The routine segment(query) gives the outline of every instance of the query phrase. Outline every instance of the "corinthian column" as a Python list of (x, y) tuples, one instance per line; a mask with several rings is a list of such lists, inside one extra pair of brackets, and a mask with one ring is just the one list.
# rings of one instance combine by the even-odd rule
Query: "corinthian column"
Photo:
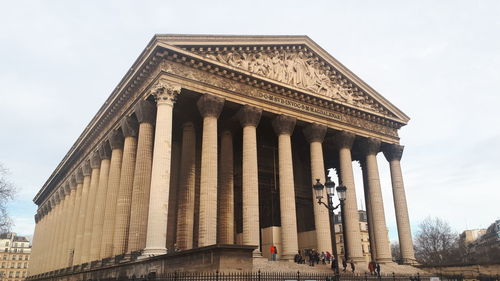
[(90, 252), (90, 261), (92, 261), (100, 259), (100, 252), (101, 242), (103, 231), (104, 215), (106, 203), (106, 198), (108, 186), (110, 164), (111, 152), (111, 148), (106, 140), (101, 146), (99, 150), (101, 161), (99, 181), (96, 197), (94, 209), (94, 213), (92, 227), (91, 243)]
[(70, 255), (67, 266), (71, 266), (74, 264), (75, 258), (76, 239), (78, 223), (80, 213), (82, 193), (84, 178), (83, 173), (81, 168), (78, 168), (75, 175), (76, 184), (75, 206), (72, 214), (70, 230), (69, 239), (69, 253)]
[(272, 124), (275, 132), (278, 136), (279, 164), (279, 177), (280, 199), (281, 229), (282, 246), (281, 253), (282, 260), (283, 259), (291, 260), (298, 251), (298, 243), (296, 217), (295, 193), (294, 182), (293, 164), (291, 138), (295, 125), (296, 119), (294, 118), (283, 115), (279, 115), (273, 120)]
[(137, 121), (131, 117), (127, 117), (121, 121), (121, 127), (124, 137), (123, 159), (121, 169), (120, 180), (116, 210), (116, 218), (114, 226), (115, 231), (113, 241), (113, 256), (119, 255), (126, 252), (129, 225), (130, 221), (130, 211), (132, 199), (133, 182), (134, 176), (134, 171), (136, 160), (138, 125)]
[(89, 191), (91, 184), (91, 177), (92, 171), (89, 160), (85, 160), (82, 166), (83, 180), (81, 200), (80, 208), (78, 218), (75, 243), (74, 262), (75, 265), (81, 264), (83, 262), (82, 258), (83, 252), (83, 243), (85, 231), (85, 223), (87, 215), (87, 207), (89, 195)]
[(351, 150), (355, 135), (344, 131), (336, 133), (334, 140), (338, 150), (339, 150), (340, 174), (341, 184), (347, 187), (344, 209), (344, 214), (345, 222), (342, 222), (343, 226), (345, 229), (345, 248), (349, 259), (360, 262), (364, 261), (364, 259), (360, 243), (361, 239), (359, 223), (359, 216), (357, 208), (357, 203), (354, 178), (352, 166), (352, 161)]
[(370, 211), (372, 212), (371, 216), (373, 224), (373, 229), (376, 251), (376, 261), (380, 263), (385, 263), (393, 261), (390, 251), (384, 208), (377, 161), (376, 156), (380, 149), (380, 141), (370, 138), (364, 139), (361, 145), (361, 149), (365, 156), (366, 170), (365, 168), (369, 193)]
[(401, 255), (404, 263), (411, 264), (415, 263), (414, 253), (408, 211), (406, 198), (400, 162), (404, 150), (404, 146), (396, 144), (391, 144), (386, 146), (385, 146), (383, 151), (386, 158), (390, 165), (390, 169), (394, 201), (398, 232)]
[(196, 141), (195, 128), (192, 122), (188, 122), (183, 124), (180, 171), (179, 182), (179, 192), (177, 229), (176, 242), (178, 248), (182, 250), (192, 249), (193, 245), (194, 210), (195, 204), (195, 187), (196, 169), (195, 165), (196, 147)]
[[(320, 179), (320, 182), (325, 183), (325, 173), (323, 153), (322, 143), (326, 134), (327, 128), (326, 126), (317, 124), (310, 124), (304, 128), (304, 135), (310, 144), (311, 177), (311, 186), (316, 183), (316, 179)], [(317, 248), (318, 252), (332, 252), (331, 237), (329, 222), (329, 215), (328, 210), (316, 202), (314, 191), (312, 191), (313, 195), (314, 220), (315, 220)]]
[(123, 155), (123, 149), (124, 141), (121, 129), (112, 131), (108, 138), (112, 150), (111, 155), (110, 167), (108, 179), (106, 201), (104, 215), (103, 229), (100, 250), (100, 259), (104, 258), (111, 257), (113, 253), (113, 242), (116, 211), (116, 207), (119, 189), (121, 173), (121, 167)]
[(51, 246), (47, 249), (50, 254), (47, 256), (47, 271), (54, 270), (55, 268), (54, 263), (55, 265), (55, 260), (57, 256), (57, 240), (61, 225), (60, 221), (61, 215), (62, 204), (60, 192), (59, 188), (52, 196), (52, 200), (53, 207), (52, 211), (54, 214), (52, 225), (53, 229), (51, 232), (50, 241)]
[(222, 244), (234, 244), (234, 194), (233, 190), (234, 186), (233, 171), (233, 137), (231, 131), (227, 129), (223, 131), (221, 138), (221, 145), (220, 152), (221, 156), (220, 165), (220, 178), (218, 213), (218, 220), (217, 227), (218, 239), (217, 243)]
[(148, 217), (151, 177), (152, 162), (153, 156), (153, 143), (155, 112), (156, 108), (153, 104), (144, 100), (138, 103), (134, 109), (136, 115), (139, 123), (139, 127), (136, 162), (134, 172), (130, 222), (127, 252), (131, 252), (144, 249), (146, 245), (146, 236)]
[(67, 267), (69, 262), (71, 258), (70, 251), (70, 237), (71, 233), (70, 233), (73, 215), (75, 206), (76, 192), (76, 179), (75, 175), (70, 176), (69, 184), (65, 187), (67, 188), (66, 193), (67, 195), (65, 200), (67, 200), (66, 209), (64, 220), (64, 233), (62, 237), (62, 242), (63, 240), (59, 264), (59, 268)]
[(218, 173), (217, 124), (217, 119), (223, 108), (224, 103), (224, 99), (211, 95), (205, 94), (198, 100), (197, 105), (200, 112), (203, 118), (203, 127), (200, 181), (200, 201), (199, 224), (199, 233), (198, 246), (201, 247), (216, 244), (217, 234), (217, 189)]
[(179, 185), (178, 183), (179, 179), (180, 161), (180, 145), (178, 141), (173, 141), (172, 144), (171, 171), (170, 188), (169, 201), (167, 233), (167, 238), (166, 245), (167, 249), (174, 249), (176, 242), (177, 223), (178, 207), (178, 203), (179, 199), (178, 194)]
[(147, 234), (146, 241), (146, 247), (143, 254), (145, 256), (166, 254), (166, 240), (170, 183), (171, 149), (172, 129), (173, 107), (177, 96), (180, 92), (181, 86), (171, 84), (165, 81), (161, 80), (152, 85), (152, 93), (155, 97), (157, 102), (157, 111), (153, 158), (150, 193)]
[(64, 248), (67, 244), (67, 240), (65, 243), (65, 236), (68, 223), (68, 216), (70, 201), (69, 195), (70, 193), (70, 180), (67, 180), (66, 182), (60, 189), (61, 210), (59, 222), (59, 229), (57, 233), (54, 264), (54, 269), (62, 268), (61, 263), (62, 265), (63, 256), (66, 257)]
[(243, 145), (242, 150), (243, 154), (242, 161), (242, 193), (243, 215), (243, 245), (253, 245), (258, 246), (253, 255), (261, 254), (259, 249), (260, 243), (260, 226), (259, 203), (258, 161), (257, 154), (257, 148), (256, 129), (260, 121), (262, 109), (246, 105), (241, 108), (237, 114), (238, 118), (243, 129)]
[(82, 249), (81, 262), (84, 263), (91, 261), (91, 245), (93, 229), (95, 208), (100, 175), (101, 160), (98, 150), (91, 155), (90, 161), (90, 165), (92, 170), (91, 175), (91, 180), (90, 184), (86, 210), (83, 242)]
[(376, 254), (375, 237), (373, 224), (372, 207), (370, 201), (370, 195), (367, 172), (366, 169), (366, 162), (364, 159), (359, 161), (362, 172), (364, 192), (366, 212), (367, 218), (368, 231), (370, 247), (370, 254), (371, 260), (376, 261)]

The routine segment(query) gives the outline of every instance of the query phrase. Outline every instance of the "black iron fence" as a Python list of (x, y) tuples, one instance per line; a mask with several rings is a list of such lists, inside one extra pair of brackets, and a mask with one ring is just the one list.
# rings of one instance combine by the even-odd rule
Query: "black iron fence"
[(347, 275), (335, 276), (331, 273), (306, 273), (298, 272), (294, 273), (286, 272), (259, 272), (229, 273), (214, 272), (210, 273), (177, 272), (155, 275), (154, 273), (144, 277), (120, 278), (103, 280), (103, 278), (97, 281), (115, 281), (119, 280), (128, 281), (211, 281), (430, 281), (429, 276), (411, 275), (399, 275), (393, 274), (377, 276), (367, 274), (357, 275)]

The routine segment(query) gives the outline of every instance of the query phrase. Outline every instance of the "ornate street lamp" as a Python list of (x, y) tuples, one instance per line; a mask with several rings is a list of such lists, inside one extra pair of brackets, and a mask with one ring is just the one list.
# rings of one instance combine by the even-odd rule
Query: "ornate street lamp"
[[(338, 257), (336, 243), (336, 238), (334, 224), (334, 211), (341, 205), (333, 206), (333, 199), (335, 188), (335, 183), (328, 177), (325, 185), (320, 183), (320, 179), (316, 179), (316, 182), (313, 187), (317, 201), (318, 199), (318, 204), (323, 205), (329, 210), (329, 217), (331, 237), (331, 241), (334, 258), (333, 264), (334, 270), (335, 275), (338, 276), (339, 274)], [(326, 185), (326, 191), (327, 193), (328, 205), (321, 201), (323, 197), (323, 191)], [(345, 200), (345, 187), (341, 188), (343, 191), (343, 197)], [(340, 185), (337, 189), (338, 193)], [(340, 199), (340, 192), (339, 197)]]

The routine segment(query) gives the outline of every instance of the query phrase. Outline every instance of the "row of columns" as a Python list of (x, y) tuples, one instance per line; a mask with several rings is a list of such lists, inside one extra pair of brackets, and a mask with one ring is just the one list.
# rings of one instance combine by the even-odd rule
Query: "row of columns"
[[(152, 256), (166, 253), (167, 239), (183, 250), (192, 248), (194, 244), (196, 161), (196, 132), (192, 122), (183, 123), (180, 157), (178, 190), (171, 190), (172, 132), (173, 107), (181, 87), (159, 80), (151, 90), (156, 99), (156, 106), (144, 100), (134, 107), (137, 120), (127, 116), (121, 123), (120, 129), (111, 132), (107, 139), (52, 196), (38, 211), (31, 275), (144, 249), (143, 255)], [(224, 129), (221, 134), (220, 163), (219, 158), (217, 121), (224, 105), (224, 99), (206, 94), (196, 104), (203, 119), (197, 247), (219, 244), (234, 244), (233, 141), (231, 131)], [(237, 114), (243, 132), (242, 167), (243, 226), (242, 243), (246, 245), (260, 245), (257, 144), (256, 130), (263, 110), (244, 104)], [(279, 114), (271, 123), (278, 139), (282, 246), (282, 258), (291, 259), (299, 251), (296, 219), (291, 136), (295, 127), (295, 118)], [(368, 138), (365, 146), (363, 165), (365, 167), (371, 231), (377, 262), (390, 261), (390, 256), (376, 156), (380, 148), (380, 142)], [(335, 134), (335, 143), (339, 153), (341, 182), (348, 187), (345, 206), (345, 228), (350, 257), (357, 262), (363, 259), (360, 243), (360, 233), (352, 164), (351, 150), (355, 135), (345, 132)], [(390, 162), (400, 242), (404, 258), (414, 259), (404, 190), (399, 163), (400, 155), (393, 148), (384, 153)], [(311, 150), (311, 184), (317, 179), (326, 181), (322, 146), (327, 127), (311, 123), (303, 129)], [(327, 210), (313, 201), (318, 251), (331, 251), (330, 233)], [(177, 217), (172, 212), (176, 206), (169, 206), (171, 194), (176, 197)], [(258, 248), (254, 254), (260, 256)]]

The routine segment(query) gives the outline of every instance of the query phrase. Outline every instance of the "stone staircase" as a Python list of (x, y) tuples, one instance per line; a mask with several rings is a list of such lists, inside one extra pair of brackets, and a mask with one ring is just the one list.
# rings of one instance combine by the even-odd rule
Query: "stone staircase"
[[(324, 265), (322, 264), (318, 264), (314, 266), (310, 266), (307, 264), (299, 264), (289, 261), (270, 261), (264, 258), (254, 258), (253, 263), (253, 271), (270, 272), (296, 272), (298, 271), (306, 273), (327, 273), (332, 272), (329, 264)], [(395, 263), (388, 263), (386, 264), (381, 264), (381, 271), (382, 275), (389, 275), (394, 272), (397, 275), (402, 275), (425, 274), (425, 271), (409, 265), (399, 265)], [(355, 271), (354, 275), (365, 275), (365, 272), (369, 273), (368, 264), (364, 262), (355, 263)], [(350, 270), (349, 264), (346, 273), (341, 272), (341, 275), (353, 275), (353, 274)]]

